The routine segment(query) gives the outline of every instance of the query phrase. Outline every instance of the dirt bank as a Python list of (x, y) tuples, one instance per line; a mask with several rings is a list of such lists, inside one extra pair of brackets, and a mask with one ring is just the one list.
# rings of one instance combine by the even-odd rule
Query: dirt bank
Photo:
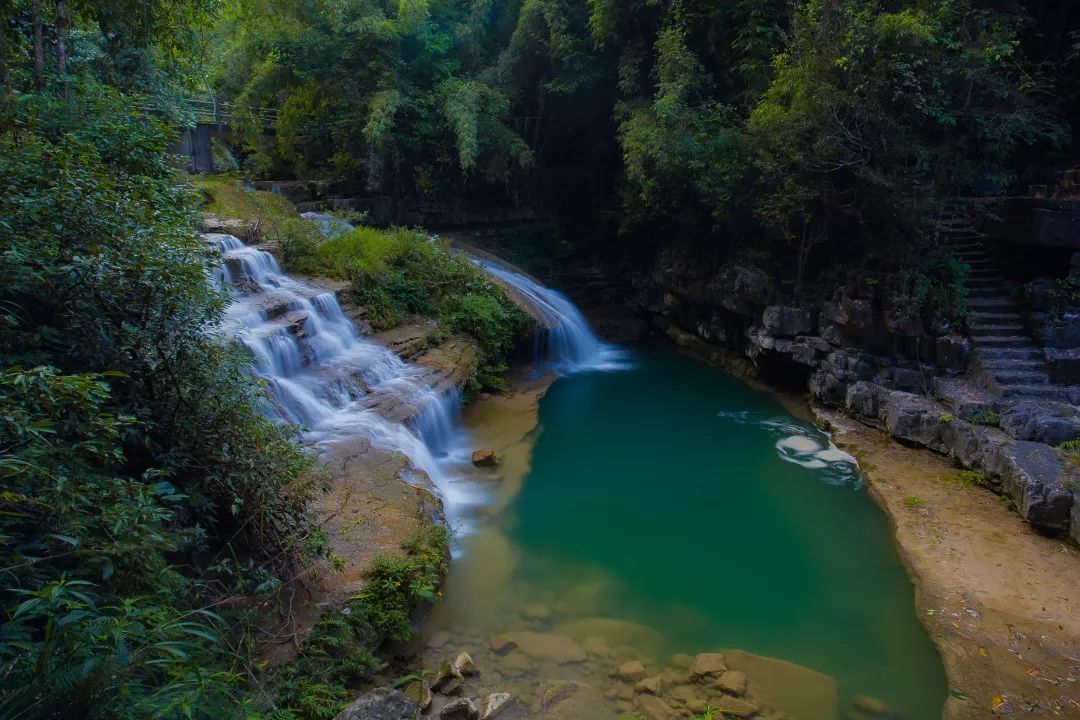
[(989, 491), (965, 484), (946, 459), (926, 451), (908, 449), (879, 432), (836, 412), (817, 410), (818, 416), (834, 428), (835, 443), (857, 457), (871, 493), (893, 523), (897, 546), (916, 587), (917, 611), (942, 655), (952, 691), (943, 716), (948, 720), (970, 720), (999, 717), (1080, 718), (1080, 603), (1075, 596), (1080, 584), (1080, 553), (1065, 543), (1038, 535)]

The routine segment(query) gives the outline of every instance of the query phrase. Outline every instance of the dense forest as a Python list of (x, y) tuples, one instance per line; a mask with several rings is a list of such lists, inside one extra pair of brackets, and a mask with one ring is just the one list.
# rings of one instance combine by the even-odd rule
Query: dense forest
[[(227, 298), (207, 285), (205, 244), (197, 235), (199, 196), (174, 167), (176, 129), (190, 122), (184, 96), (233, 103), (238, 141), (221, 154), (246, 179), (316, 178), (356, 183), (373, 195), (482, 198), (486, 203), (546, 207), (575, 246), (626, 253), (673, 238), (692, 238), (724, 257), (742, 257), (779, 275), (794, 298), (811, 291), (814, 279), (849, 261), (897, 267), (896, 282), (944, 313), (955, 304), (961, 264), (933, 242), (942, 205), (951, 197), (995, 194), (1043, 181), (1076, 159), (1075, 130), (1066, 121), (1080, 109), (1080, 5), (1061, 0), (3, 0), (0, 17), (0, 611), (0, 718), (324, 717), (343, 700), (341, 688), (261, 673), (255, 647), (260, 604), (328, 550), (308, 511), (320, 477), (295, 430), (270, 420), (243, 353), (209, 328), (220, 322)], [(348, 641), (323, 627), (330, 639), (309, 673), (365, 675), (374, 661), (368, 654), (341, 654)], [(484, 306), (499, 318), (486, 367), (498, 372), (516, 316)], [(427, 565), (417, 579), (410, 568), (391, 568), (410, 593), (428, 590)], [(389, 634), (376, 615), (340, 632)]]

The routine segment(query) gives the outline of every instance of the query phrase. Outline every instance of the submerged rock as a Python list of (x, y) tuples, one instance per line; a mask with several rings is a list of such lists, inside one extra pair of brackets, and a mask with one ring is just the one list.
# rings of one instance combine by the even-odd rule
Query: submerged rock
[(366, 693), (345, 708), (336, 716), (335, 720), (413, 720), (418, 712), (417, 708), (402, 692), (388, 688), (377, 688)]
[(719, 710), (724, 716), (731, 716), (739, 718), (747, 717), (751, 717), (759, 712), (760, 708), (753, 704), (744, 700), (735, 697), (724, 695), (712, 700), (711, 705), (715, 710)]
[(516, 644), (518, 649), (533, 660), (549, 661), (559, 664), (573, 663), (585, 661), (587, 656), (585, 650), (571, 638), (554, 634), (530, 632), (526, 631), (510, 634), (509, 638)]
[(444, 661), (441, 666), (431, 687), (433, 691), (446, 695), (451, 695), (459, 692), (463, 683), (463, 678), (460, 672), (456, 670), (450, 661)]
[(511, 636), (507, 634), (500, 634), (491, 639), (489, 646), (490, 650), (497, 655), (503, 655), (517, 648), (517, 644)]
[(662, 676), (657, 675), (643, 679), (635, 684), (634, 689), (636, 692), (649, 694), (658, 696), (663, 694), (665, 686), (665, 682)]

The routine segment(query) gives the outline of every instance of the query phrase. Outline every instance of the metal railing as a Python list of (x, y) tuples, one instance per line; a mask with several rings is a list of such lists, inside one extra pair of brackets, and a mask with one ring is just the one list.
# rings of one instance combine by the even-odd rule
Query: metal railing
[[(215, 125), (221, 127), (233, 126), (235, 118), (242, 116), (245, 122), (254, 114), (264, 129), (273, 130), (279, 117), (277, 109), (238, 110), (233, 103), (218, 101), (214, 99), (183, 97), (176, 101), (187, 113), (192, 123), (200, 125)], [(163, 112), (163, 106), (144, 99), (144, 101), (136, 103), (136, 107), (141, 111), (153, 114)]]

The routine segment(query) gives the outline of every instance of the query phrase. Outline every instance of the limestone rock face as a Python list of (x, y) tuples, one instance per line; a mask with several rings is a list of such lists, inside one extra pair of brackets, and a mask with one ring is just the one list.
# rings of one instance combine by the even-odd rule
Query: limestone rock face
[(377, 688), (366, 693), (349, 705), (336, 716), (335, 720), (413, 720), (417, 714), (417, 708), (402, 692), (388, 688)]
[(815, 327), (814, 312), (808, 309), (773, 305), (765, 308), (762, 317), (762, 325), (766, 332), (774, 337), (791, 338), (801, 335), (813, 334)]
[(1006, 445), (999, 446), (989, 459), (991, 470), (1001, 478), (1003, 490), (1016, 503), (1018, 512), (1029, 524), (1043, 532), (1058, 534), (1068, 531), (1073, 500), (1072, 494), (1064, 485), (1066, 471), (1054, 449), (1044, 444), (1025, 441), (1017, 441)]
[(742, 265), (732, 265), (722, 269), (706, 289), (706, 294), (716, 301), (728, 311), (739, 314), (748, 314), (756, 307), (764, 306), (773, 292), (770, 278), (763, 272), (753, 267)]
[(1030, 400), (1018, 402), (1003, 412), (1000, 419), (1001, 428), (1017, 439), (1057, 445), (1080, 436), (1080, 414), (1075, 407), (1062, 403)]

